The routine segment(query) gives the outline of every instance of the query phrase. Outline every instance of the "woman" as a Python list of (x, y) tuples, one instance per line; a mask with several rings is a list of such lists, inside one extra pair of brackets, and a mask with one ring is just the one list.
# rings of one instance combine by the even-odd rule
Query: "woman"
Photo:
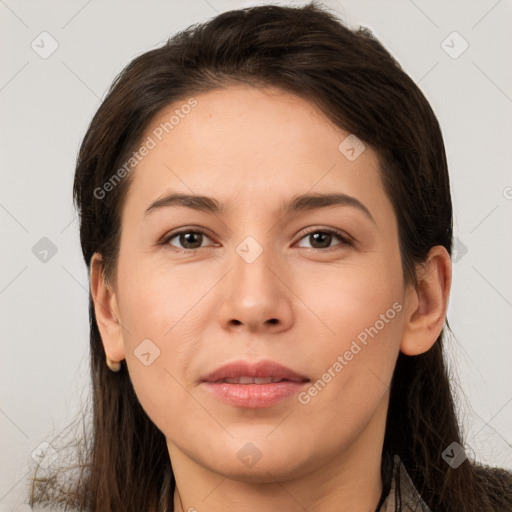
[(78, 476), (66, 488), (53, 475), (34, 479), (32, 503), (66, 503), (70, 509), (104, 511), (282, 510), (293, 511), (479, 511), (512, 510), (512, 476), (503, 470), (479, 467), (465, 456), (443, 357), (443, 332), (451, 282), (452, 209), (444, 146), (436, 117), (419, 89), (368, 30), (351, 31), (326, 11), (312, 4), (299, 9), (270, 6), (228, 12), (174, 36), (166, 45), (137, 57), (118, 77), (90, 125), (77, 158), (74, 193), (81, 221), (81, 244), (90, 275), (90, 305), (93, 423)]

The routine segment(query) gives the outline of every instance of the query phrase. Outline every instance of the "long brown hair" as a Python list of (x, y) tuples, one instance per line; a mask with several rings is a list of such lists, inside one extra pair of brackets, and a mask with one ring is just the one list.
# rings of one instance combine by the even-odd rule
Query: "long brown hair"
[[(73, 194), (80, 217), (80, 232), (83, 255), (88, 268), (94, 252), (102, 253), (106, 278), (114, 283), (120, 233), (120, 211), (131, 179), (129, 173), (106, 194), (98, 193), (139, 147), (149, 123), (163, 107), (213, 89), (238, 82), (256, 87), (277, 87), (300, 96), (315, 104), (337, 125), (370, 145), (378, 153), (384, 183), (397, 215), (404, 276), (408, 282), (415, 282), (415, 265), (424, 261), (430, 248), (442, 244), (451, 254), (452, 234), (452, 209), (445, 149), (437, 119), (422, 92), (367, 29), (349, 29), (336, 16), (313, 2), (301, 8), (264, 6), (226, 12), (208, 22), (180, 32), (161, 47), (136, 57), (119, 75), (90, 124), (78, 154)], [(36, 476), (33, 481), (31, 503), (63, 503), (68, 509), (114, 512), (171, 511), (175, 484), (164, 436), (143, 411), (135, 394), (124, 362), (119, 373), (112, 373), (105, 364), (105, 355), (90, 299), (90, 341), (92, 388), (92, 423), (80, 448), (78, 471), (69, 485), (62, 486), (55, 475)], [(429, 351), (413, 358), (400, 353), (393, 376), (382, 457), (383, 496), (388, 492), (393, 474), (393, 454), (398, 454), (423, 498), (433, 511), (479, 511), (512, 510), (512, 476), (503, 470), (481, 467), (468, 459), (455, 470), (446, 463), (441, 454), (454, 441), (463, 446), (444, 358), (443, 333)]]

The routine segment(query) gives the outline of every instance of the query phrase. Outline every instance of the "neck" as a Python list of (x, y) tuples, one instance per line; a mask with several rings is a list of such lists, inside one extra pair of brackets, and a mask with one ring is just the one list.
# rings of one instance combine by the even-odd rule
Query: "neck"
[(329, 509), (338, 512), (375, 512), (382, 493), (381, 468), (381, 458), (387, 408), (387, 400), (384, 400), (370, 421), (347, 448), (322, 459), (322, 464), (309, 471), (306, 461), (304, 470), (292, 478), (275, 478), (269, 470), (267, 480), (255, 483), (232, 474), (222, 475), (193, 461), (174, 445), (168, 443), (176, 484), (174, 495), (174, 512), (224, 512), (228, 510), (236, 510), (240, 512), (281, 512), (285, 510), (291, 512), (322, 512)]

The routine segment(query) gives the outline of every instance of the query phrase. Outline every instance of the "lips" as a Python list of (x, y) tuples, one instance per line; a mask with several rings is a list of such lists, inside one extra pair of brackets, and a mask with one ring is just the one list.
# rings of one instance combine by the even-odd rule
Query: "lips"
[(280, 382), (286, 379), (267, 377), (258, 377), (243, 376), (235, 378), (227, 378), (220, 381), (231, 384), (267, 384)]
[(202, 379), (204, 388), (208, 392), (221, 402), (240, 408), (253, 409), (269, 407), (299, 393), (310, 380), (305, 376), (273, 361), (262, 361), (255, 363), (240, 361), (222, 366)]
[(302, 382), (310, 381), (307, 377), (296, 372), (278, 363), (271, 361), (262, 361), (255, 363), (240, 361), (227, 364), (219, 368), (211, 373), (203, 379), (205, 382), (216, 383), (224, 382), (232, 384), (264, 384), (277, 383), (281, 381)]

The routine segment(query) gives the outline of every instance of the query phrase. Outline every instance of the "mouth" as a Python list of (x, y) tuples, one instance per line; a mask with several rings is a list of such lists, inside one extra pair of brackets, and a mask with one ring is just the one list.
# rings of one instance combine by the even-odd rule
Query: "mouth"
[(285, 381), (289, 381), (288, 379), (273, 377), (259, 377), (242, 376), (235, 378), (229, 378), (223, 379), (219, 381), (214, 381), (217, 383), (240, 384), (244, 385), (253, 384), (268, 384), (281, 382)]
[(236, 361), (222, 366), (212, 372), (202, 379), (204, 382), (217, 383), (223, 382), (231, 384), (264, 384), (277, 383), (284, 380), (294, 382), (300, 382), (309, 381), (308, 377), (292, 370), (276, 362), (268, 360), (263, 360), (258, 362), (240, 361)]
[(298, 394), (310, 380), (307, 376), (303, 375), (273, 361), (262, 361), (255, 363), (244, 361), (239, 361), (222, 366), (202, 379), (205, 389), (221, 402), (237, 407), (251, 409), (269, 407)]

